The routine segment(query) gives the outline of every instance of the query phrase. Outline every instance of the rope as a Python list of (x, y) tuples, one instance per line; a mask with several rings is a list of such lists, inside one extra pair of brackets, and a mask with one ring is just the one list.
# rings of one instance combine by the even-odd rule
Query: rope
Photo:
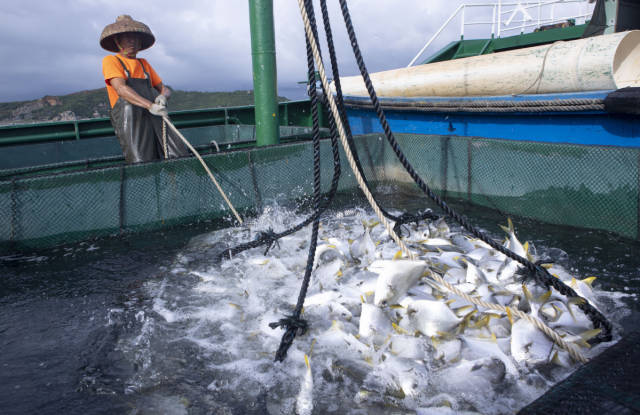
[[(295, 309), (291, 315), (274, 323), (268, 325), (273, 329), (280, 326), (286, 329), (282, 337), (280, 345), (276, 353), (275, 361), (284, 361), (288, 350), (292, 344), (296, 334), (299, 330), (303, 334), (307, 331), (308, 323), (304, 320), (300, 318), (313, 269), (315, 255), (316, 251), (319, 226), (319, 216), (316, 215), (313, 221), (310, 244), (305, 272)], [(320, 145), (319, 130), (319, 122), (315, 82), (311, 82), (315, 79), (315, 71), (309, 38), (308, 35), (306, 41), (309, 85), (309, 92), (312, 103), (313, 136), (314, 186), (314, 203), (316, 212), (320, 209), (321, 199)], [(317, 36), (317, 32), (314, 25), (312, 36)], [(313, 12), (313, 6), (307, 2), (310, 11)]]
[[(327, 95), (330, 108), (336, 121), (340, 139), (347, 158), (359, 184), (371, 206), (389, 234), (409, 259), (416, 260), (416, 256), (404, 243), (393, 230), (390, 224), (383, 215), (373, 197), (366, 187), (362, 177), (357, 169), (346, 139), (344, 130), (333, 95)], [(526, 320), (538, 328), (569, 353), (576, 361), (585, 362), (588, 360), (572, 345), (566, 342), (555, 332), (541, 321), (515, 309), (485, 302), (467, 295), (456, 289), (431, 271), (431, 275), (436, 281), (471, 303), (487, 308), (510, 313)], [(312, 33), (308, 16), (301, 0), (297, 0), (301, 12), (307, 36), (310, 41), (316, 63), (324, 89), (328, 91), (329, 86), (315, 40)], [(344, 0), (340, 0), (343, 10), (346, 6)]]
[(163, 127), (165, 122), (178, 136), (197, 158), (200, 162), (223, 198), (235, 216), (237, 220), (240, 224), (243, 224), (243, 221), (224, 192), (223, 190), (198, 152), (179, 131), (171, 122), (168, 117), (164, 116), (163, 119)]
[[(433, 102), (417, 101), (405, 102), (381, 103), (382, 109), (402, 111), (441, 112), (494, 113), (505, 113), (520, 112), (533, 113), (546, 112), (605, 111), (604, 99), (563, 99), (557, 100), (505, 101), (492, 101), (488, 100), (468, 101), (437, 101)], [(364, 102), (356, 100), (346, 100), (350, 107), (361, 109), (370, 109), (374, 106), (369, 102)]]
[[(475, 237), (482, 240), (501, 253), (523, 265), (531, 276), (540, 284), (548, 288), (552, 287), (567, 298), (576, 297), (581, 298), (574, 290), (559, 279), (554, 277), (545, 269), (538, 265), (531, 262), (499, 244), (471, 224), (465, 217), (458, 214), (452, 209), (436, 194), (431, 190), (417, 173), (400, 148), (388, 124), (384, 113), (381, 107), (359, 49), (358, 44), (345, 0), (340, 0), (342, 12), (356, 60), (368, 92), (386, 136), (387, 140), (405, 169), (410, 176), (422, 191), (437, 204), (441, 209)], [(592, 322), (594, 326), (603, 330), (594, 340), (595, 342), (610, 341), (612, 328), (611, 324), (602, 313), (585, 300), (577, 305)]]
[[(235, 246), (220, 253), (214, 260), (217, 262), (225, 258), (231, 259), (235, 255), (240, 252), (267, 244), (269, 247), (279, 239), (294, 233), (307, 226), (321, 216), (329, 206), (337, 191), (339, 179), (341, 174), (340, 154), (338, 140), (338, 134), (333, 114), (329, 112), (328, 120), (329, 124), (334, 171), (329, 191), (326, 194), (321, 200), (320, 208), (304, 221), (293, 227), (280, 233), (268, 232), (261, 232), (255, 240)], [(308, 90), (311, 103), (312, 118), (318, 116), (317, 110), (318, 97), (315, 88)], [(315, 85), (315, 70), (313, 67), (313, 57), (309, 48), (307, 60), (311, 62), (311, 68), (308, 73), (309, 85)]]
[[(347, 141), (354, 156), (355, 163), (357, 168), (364, 180), (365, 186), (371, 191), (368, 181), (366, 179), (362, 166), (359, 159), (355, 144), (347, 117), (340, 81), (340, 77), (333, 39), (329, 16), (326, 4), (326, 0), (321, 0), (320, 2), (324, 28), (330, 57), (333, 77), (336, 89), (337, 106), (346, 133)], [(380, 206), (380, 210), (386, 218), (395, 222), (394, 230), (400, 234), (402, 225), (411, 222), (416, 222), (427, 219), (433, 220), (439, 217), (428, 211), (421, 214), (413, 215), (406, 213), (396, 217)], [(311, 21), (313, 31), (317, 38), (317, 31), (315, 28), (315, 17)], [(323, 94), (323, 97), (327, 95)]]
[(167, 139), (166, 134), (166, 121), (163, 117), (162, 127), (162, 131), (163, 145), (164, 158), (167, 159), (168, 157)]

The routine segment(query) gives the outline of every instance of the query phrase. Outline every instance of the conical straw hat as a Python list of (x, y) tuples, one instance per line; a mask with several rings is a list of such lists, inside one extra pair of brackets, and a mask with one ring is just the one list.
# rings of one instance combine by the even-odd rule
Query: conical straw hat
[(130, 15), (121, 15), (116, 18), (115, 23), (110, 24), (105, 27), (100, 37), (100, 45), (106, 50), (117, 53), (119, 49), (115, 43), (115, 35), (130, 32), (139, 33), (142, 40), (140, 50), (146, 49), (152, 46), (155, 41), (155, 38), (148, 26), (141, 22), (133, 20)]

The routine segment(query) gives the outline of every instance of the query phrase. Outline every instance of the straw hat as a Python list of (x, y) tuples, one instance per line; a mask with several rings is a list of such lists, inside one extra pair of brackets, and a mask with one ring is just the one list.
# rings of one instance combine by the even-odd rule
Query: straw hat
[(115, 23), (110, 24), (105, 27), (100, 37), (100, 45), (106, 50), (117, 53), (119, 49), (115, 43), (115, 37), (117, 34), (131, 32), (138, 33), (142, 39), (140, 51), (146, 49), (153, 45), (155, 41), (155, 38), (148, 26), (141, 22), (133, 20), (130, 15), (121, 15), (116, 18)]

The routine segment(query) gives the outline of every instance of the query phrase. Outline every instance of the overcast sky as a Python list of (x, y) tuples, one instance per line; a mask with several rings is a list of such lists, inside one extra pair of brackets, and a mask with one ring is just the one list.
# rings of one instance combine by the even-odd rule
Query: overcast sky
[[(26, 0), (4, 1), (0, 10), (0, 56), (4, 57), (0, 69), (0, 102), (35, 99), (47, 95), (61, 95), (104, 86), (101, 69), (101, 58), (108, 53), (99, 46), (99, 36), (105, 26), (115, 21), (117, 15), (128, 14), (148, 25), (156, 37), (154, 46), (138, 55), (149, 60), (166, 84), (176, 89), (195, 91), (228, 91), (252, 89), (251, 57), (248, 0)], [(406, 65), (458, 6), (462, 0), (349, 0), (349, 8), (367, 68), (373, 72)], [(304, 87), (296, 83), (306, 78), (306, 56), (303, 27), (296, 0), (274, 0), (274, 12), (279, 95), (294, 99), (304, 98)], [(337, 0), (328, 0), (341, 75), (356, 75), (357, 71)], [(460, 20), (456, 18), (443, 34), (425, 54), (429, 55), (460, 35)], [(490, 27), (483, 27), (485, 38), (490, 32)], [(316, 7), (316, 15), (321, 18), (320, 9)]]

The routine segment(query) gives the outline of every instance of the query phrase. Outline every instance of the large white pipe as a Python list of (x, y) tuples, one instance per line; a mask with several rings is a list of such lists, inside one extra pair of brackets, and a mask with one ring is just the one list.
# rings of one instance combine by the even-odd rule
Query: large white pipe
[[(410, 67), (370, 74), (377, 95), (387, 97), (395, 96), (406, 97), (431, 96), (479, 96), (610, 90), (631, 86), (640, 86), (640, 30), (636, 30), (569, 41), (560, 41), (552, 44)], [(361, 77), (340, 77), (344, 95), (361, 96), (368, 95)]]

